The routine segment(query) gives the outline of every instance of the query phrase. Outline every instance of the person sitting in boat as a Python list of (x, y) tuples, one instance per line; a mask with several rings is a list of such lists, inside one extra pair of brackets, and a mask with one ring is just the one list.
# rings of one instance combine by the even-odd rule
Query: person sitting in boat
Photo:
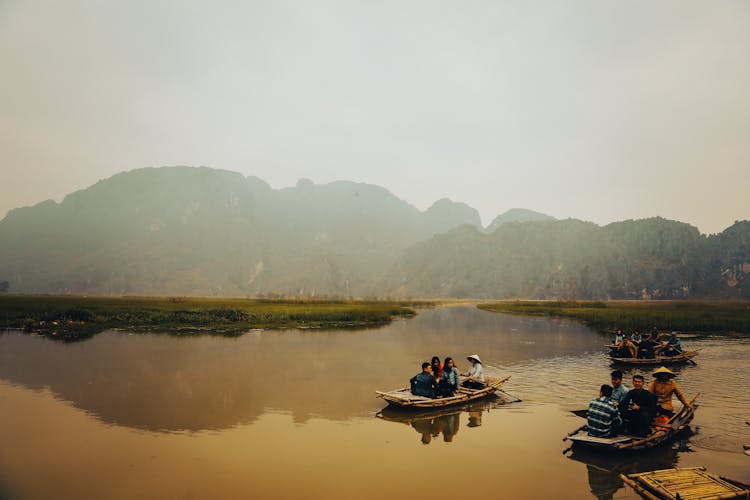
[(662, 352), (663, 355), (668, 356), (674, 356), (678, 355), (682, 353), (682, 348), (680, 340), (677, 336), (677, 332), (672, 332), (669, 337), (666, 345)]
[(410, 379), (411, 392), (415, 395), (431, 398), (436, 398), (436, 391), (437, 385), (431, 371), (431, 364), (425, 361), (422, 365), (422, 372), (421, 372)]
[(655, 356), (655, 348), (657, 344), (656, 340), (650, 336), (646, 336), (638, 345), (637, 357), (644, 359), (653, 359)]
[(465, 374), (463, 375), (469, 378), (463, 382), (461, 386), (474, 389), (480, 389), (484, 388), (484, 379), (481, 360), (477, 354), (472, 354), (466, 358), (471, 362), (471, 366)]
[(632, 379), (634, 388), (628, 392), (619, 407), (629, 433), (636, 436), (644, 437), (649, 434), (651, 423), (656, 414), (656, 399), (654, 395), (644, 388), (644, 376), (637, 374)]
[(677, 383), (673, 380), (676, 374), (663, 366), (653, 373), (655, 380), (652, 380), (647, 390), (657, 397), (657, 415), (665, 415), (668, 417), (674, 416), (674, 409), (672, 403), (672, 394), (676, 395), (679, 400), (687, 407), (691, 406), (684, 396)]
[(439, 382), (442, 376), (443, 372), (443, 366), (440, 362), (440, 358), (437, 356), (433, 356), (431, 360), (431, 370), (436, 382)]
[(613, 342), (614, 346), (619, 346), (622, 342), (625, 337), (623, 331), (619, 328), (616, 332), (615, 338)]
[(635, 358), (637, 354), (637, 346), (629, 339), (626, 336), (621, 343), (615, 357), (624, 358)]
[(438, 384), (439, 392), (443, 397), (451, 397), (458, 390), (459, 382), (459, 371), (455, 366), (453, 359), (450, 357), (446, 357), (444, 361), (442, 375)]
[(588, 435), (598, 437), (611, 437), (616, 435), (617, 431), (622, 424), (622, 420), (616, 405), (610, 399), (613, 392), (613, 387), (606, 384), (600, 386), (599, 397), (589, 402), (589, 406), (587, 420), (587, 425)]
[(615, 370), (611, 372), (611, 378), (612, 386), (613, 390), (610, 396), (610, 400), (614, 405), (619, 407), (621, 403), (625, 398), (629, 390), (626, 386), (622, 384), (622, 379), (623, 375), (620, 370)]
[(640, 343), (642, 339), (642, 335), (638, 329), (637, 329), (632, 333), (631, 337), (631, 341), (636, 344), (636, 346)]

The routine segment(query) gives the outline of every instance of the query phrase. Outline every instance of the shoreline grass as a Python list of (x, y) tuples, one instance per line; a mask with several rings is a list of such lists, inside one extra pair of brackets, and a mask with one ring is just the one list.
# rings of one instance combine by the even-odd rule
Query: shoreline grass
[(165, 331), (180, 335), (210, 334), (235, 336), (252, 329), (311, 328), (319, 329), (336, 328), (362, 328), (380, 326), (390, 323), (395, 317), (413, 317), (416, 307), (432, 307), (434, 303), (426, 301), (323, 300), (242, 299), (238, 298), (146, 297), (103, 297), (28, 295), (0, 295), (0, 330), (18, 329), (66, 341), (82, 340), (107, 329), (126, 329), (130, 331)]
[(524, 301), (516, 300), (480, 304), (476, 307), (486, 311), (512, 314), (556, 317), (574, 319), (602, 333), (608, 333), (620, 328), (627, 332), (637, 329), (645, 332), (655, 326), (663, 331), (701, 332), (723, 332), (750, 333), (750, 301), (548, 301)]

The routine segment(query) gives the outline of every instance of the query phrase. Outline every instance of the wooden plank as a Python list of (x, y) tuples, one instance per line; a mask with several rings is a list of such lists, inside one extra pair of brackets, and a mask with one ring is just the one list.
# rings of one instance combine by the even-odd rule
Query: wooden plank
[(590, 436), (587, 434), (578, 434), (570, 436), (569, 435), (569, 439), (573, 441), (587, 442), (601, 444), (612, 444), (625, 442), (630, 440), (630, 437), (626, 436), (620, 436), (608, 438), (592, 436)]

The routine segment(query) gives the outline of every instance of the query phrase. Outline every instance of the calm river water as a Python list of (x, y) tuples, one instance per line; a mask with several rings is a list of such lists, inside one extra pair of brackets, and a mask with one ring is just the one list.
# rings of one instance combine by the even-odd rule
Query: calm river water
[[(257, 498), (261, 499), (478, 498), (639, 498), (618, 479), (618, 474), (668, 467), (705, 465), (712, 471), (750, 483), (750, 458), (742, 453), (742, 443), (750, 443), (750, 376), (747, 369), (750, 347), (749, 338), (718, 336), (682, 340), (687, 348), (701, 348), (697, 366), (682, 367), (677, 379), (686, 394), (702, 393), (692, 433), (664, 448), (622, 459), (564, 454), (563, 435), (584, 423), (569, 410), (585, 408), (612, 371), (601, 346), (610, 340), (574, 322), (486, 313), (467, 305), (428, 310), (380, 329), (353, 331), (254, 331), (237, 338), (194, 337), (106, 332), (80, 343), (66, 344), (10, 331), (0, 335), (0, 499)], [(388, 409), (373, 391), (403, 387), (431, 355), (453, 356), (464, 371), (466, 354), (479, 353), (489, 374), (513, 376), (505, 390), (523, 401), (511, 403), (498, 399), (420, 419)]]

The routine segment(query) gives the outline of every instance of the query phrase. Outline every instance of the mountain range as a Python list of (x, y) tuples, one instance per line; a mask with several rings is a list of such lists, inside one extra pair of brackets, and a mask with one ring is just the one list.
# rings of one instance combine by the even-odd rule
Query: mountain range
[(720, 234), (707, 236), (688, 224), (659, 218), (619, 222), (602, 226), (573, 219), (559, 220), (530, 210), (512, 209), (496, 218), (484, 229), (476, 209), (444, 198), (422, 212), (379, 186), (343, 181), (321, 185), (302, 179), (293, 187), (275, 190), (259, 178), (203, 167), (143, 168), (119, 174), (67, 196), (61, 203), (50, 201), (10, 211), (0, 223), (0, 290), (22, 293), (62, 293), (120, 295), (189, 295), (212, 296), (538, 298), (750, 298), (750, 221), (739, 221)]

